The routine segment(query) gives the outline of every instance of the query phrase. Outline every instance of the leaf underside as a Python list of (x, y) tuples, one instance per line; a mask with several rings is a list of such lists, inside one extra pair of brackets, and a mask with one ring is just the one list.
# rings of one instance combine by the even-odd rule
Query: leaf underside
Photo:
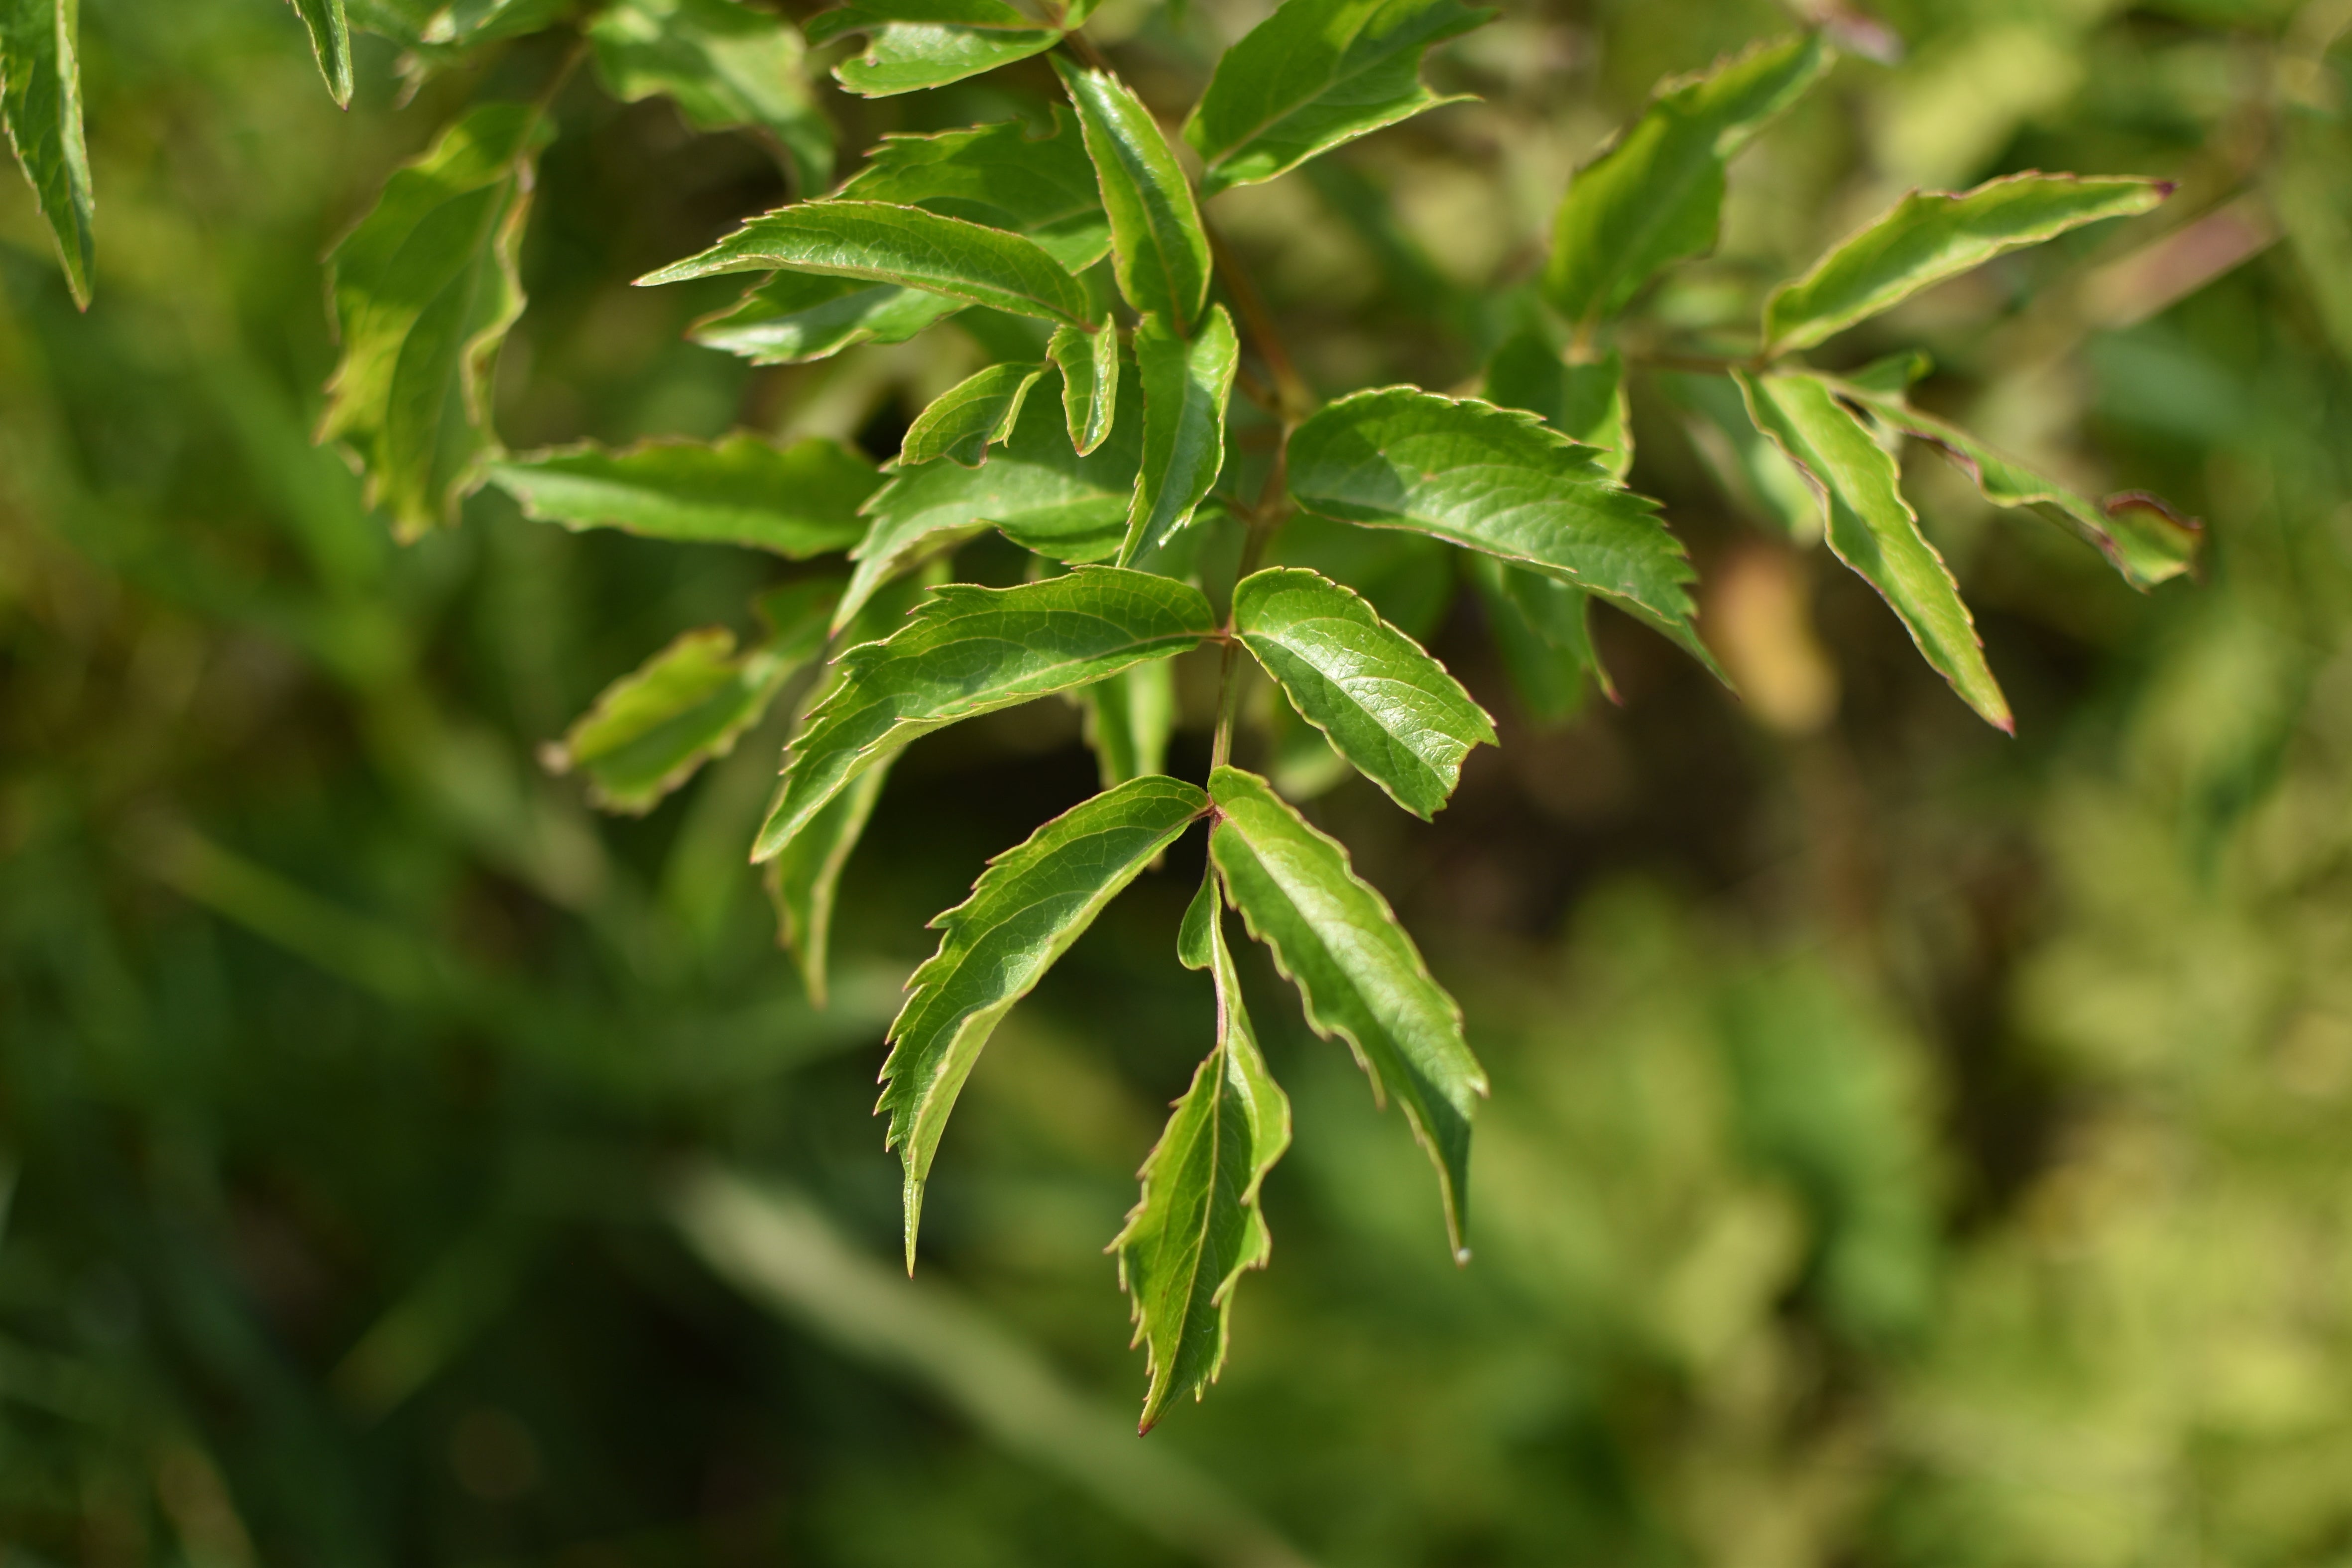
[(530, 516), (576, 529), (603, 527), (671, 541), (733, 544), (799, 559), (848, 548), (865, 534), (857, 508), (883, 482), (869, 462), (837, 442), (812, 437), (783, 449), (749, 434), (739, 433), (715, 444), (657, 440), (619, 453), (585, 445), (501, 459), (488, 465), (489, 479), (516, 497)]

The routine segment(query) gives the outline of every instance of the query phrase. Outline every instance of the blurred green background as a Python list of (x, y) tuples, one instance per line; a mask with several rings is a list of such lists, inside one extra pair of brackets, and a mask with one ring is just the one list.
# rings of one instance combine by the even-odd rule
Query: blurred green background
[[(457, 529), (399, 549), (311, 429), (331, 361), (318, 257), (457, 106), (544, 80), (554, 38), (405, 89), (380, 40), (360, 45), (361, 100), (339, 115), (278, 0), (83, 0), (100, 272), (90, 313), (73, 310), (22, 182), (0, 179), (0, 1564), (992, 1563), (2352, 1565), (2352, 128), (2343, 0), (1887, 0), (1891, 63), (1855, 57), (1735, 167), (1727, 244), (1651, 307), (1681, 328), (1725, 320), (1898, 193), (2032, 167), (2164, 174), (2183, 187), (2160, 215), (1988, 268), (1855, 335), (1852, 357), (1921, 343), (1938, 361), (1919, 399), (2089, 483), (2157, 489), (2210, 524), (2206, 580), (2137, 596), (2086, 549), (1984, 506), (1931, 456), (1906, 461), (2021, 721), (2011, 742), (1958, 704), (1858, 580), (1752, 527), (1668, 383), (1636, 385), (1637, 486), (1667, 501), (1746, 705), (1623, 622), (1602, 629), (1623, 698), (1542, 727), (1512, 716), (1433, 828), (1352, 783), (1314, 800), (1463, 998), (1495, 1088), (1475, 1151), (1473, 1267), (1452, 1266), (1423, 1161), (1255, 956), (1244, 974), (1298, 1133), (1265, 1190), (1275, 1264), (1244, 1283), (1223, 1382), (1136, 1439), (1143, 1371), (1106, 1255), (1161, 1115), (1211, 1037), (1207, 982), (1168, 961), (1198, 845), (1123, 898), (996, 1037), (934, 1173), (921, 1278), (896, 1278), (898, 1175), (867, 1112), (898, 984), (983, 861), (1094, 787), (1074, 711), (1045, 704), (926, 740), (899, 766), (846, 883), (832, 1008), (803, 1003), (743, 853), (782, 739), (774, 722), (645, 820), (602, 820), (532, 760), (604, 684), (688, 626), (740, 619), (766, 567), (746, 554), (550, 529), (485, 493)], [(1465, 102), (1218, 204), (1325, 393), (1406, 376), (1461, 388), (1505, 329), (1566, 176), (1664, 75), (1791, 25), (1761, 0), (1517, 1), (1433, 68)], [(511, 445), (758, 429), (845, 435), (887, 457), (911, 411), (970, 366), (956, 329), (808, 367), (755, 371), (681, 335), (735, 290), (625, 287), (787, 193), (771, 152), (742, 135), (694, 136), (664, 101), (616, 106), (583, 77), (565, 90), (523, 261), (531, 302), (500, 368), (499, 428)], [(1097, 27), (1157, 108), (1178, 111), (1251, 5), (1113, 4)], [(882, 132), (1005, 117), (1051, 89), (1040, 61), (913, 101), (826, 99), (853, 152)], [(1469, 599), (1433, 599), (1436, 647), (1493, 708), (1515, 714)]]

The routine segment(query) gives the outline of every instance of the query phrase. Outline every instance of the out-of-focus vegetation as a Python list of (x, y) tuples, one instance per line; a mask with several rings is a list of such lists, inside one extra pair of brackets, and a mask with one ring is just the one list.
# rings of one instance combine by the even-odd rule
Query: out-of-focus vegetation
[[(1003, 1028), (943, 1154), (921, 1282), (896, 1279), (898, 1175), (866, 1113), (897, 987), (983, 860), (1094, 787), (1076, 718), (1031, 709), (926, 741), (898, 766), (845, 885), (831, 1007), (807, 1006), (743, 856), (782, 737), (772, 726), (643, 821), (602, 819), (533, 759), (604, 685), (683, 629), (733, 619), (761, 579), (749, 556), (547, 528), (486, 492), (457, 529), (399, 547), (312, 432), (331, 360), (318, 256), (460, 102), (546, 79), (529, 48), (400, 96), (391, 49), (362, 38), (353, 110), (331, 107), (294, 18), (274, 0), (84, 0), (83, 52), (99, 205), (94, 308), (76, 312), (29, 194), (0, 180), (0, 1551), (6, 1563), (997, 1563), (2315, 1564), (2352, 1560), (2352, 11), (2336, 1), (1885, 5), (1885, 64), (1857, 57), (1735, 166), (1727, 245), (1658, 303), (1662, 319), (1718, 322), (1902, 192), (2040, 166), (2179, 179), (2161, 217), (1986, 269), (1857, 336), (1935, 355), (1917, 399), (2085, 482), (2147, 486), (2208, 520), (2206, 580), (2138, 595), (2063, 536), (1991, 511), (1932, 456), (1906, 459), (2019, 716), (2011, 742), (1960, 708), (1859, 582), (1736, 521), (1770, 506), (1670, 376), (1636, 382), (1637, 468), (1700, 559), (1708, 632), (1748, 692), (1744, 706), (1639, 633), (1606, 647), (1624, 701), (1505, 733), (1432, 828), (1352, 782), (1315, 800), (1464, 999), (1496, 1092), (1479, 1129), (1475, 1264), (1452, 1268), (1421, 1164), (1253, 956), (1244, 972), (1297, 1134), (1265, 1194), (1279, 1266), (1251, 1283), (1218, 1395), (1139, 1441), (1108, 1237), (1213, 1023), (1206, 982), (1165, 962), (1198, 859), (1139, 883)], [(1566, 176), (1664, 75), (1788, 26), (1770, 5), (1656, 0), (1510, 11), (1437, 57), (1441, 85), (1479, 94), (1284, 182), (1218, 198), (1318, 382), (1467, 384), (1511, 312)], [(530, 302), (499, 371), (499, 429), (513, 445), (752, 429), (857, 438), (877, 454), (959, 370), (934, 342), (757, 372), (681, 335), (734, 290), (625, 287), (785, 190), (769, 150), (572, 86), (521, 263)], [(917, 101), (826, 99), (844, 142), (1006, 114), (1036, 63)], [(1181, 16), (1107, 8), (1147, 98), (1157, 28), (1235, 37), (1256, 13), (1195, 3)], [(1436, 644), (1493, 710), (1516, 713), (1465, 598)], [(1382, 311), (1396, 290), (1448, 303), (1450, 334)]]

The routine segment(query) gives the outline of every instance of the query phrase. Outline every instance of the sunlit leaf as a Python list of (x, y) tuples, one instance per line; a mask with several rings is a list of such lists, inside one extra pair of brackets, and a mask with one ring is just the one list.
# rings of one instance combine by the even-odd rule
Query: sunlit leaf
[(1085, 456), (1098, 448), (1112, 432), (1119, 382), (1119, 345), (1117, 332), (1108, 328), (1092, 332), (1064, 325), (1054, 332), (1047, 353), (1061, 373), (1067, 431), (1076, 455)]
[(590, 444), (499, 459), (488, 467), (490, 479), (515, 496), (530, 516), (576, 529), (601, 527), (675, 541), (736, 544), (797, 559), (848, 548), (865, 534), (857, 508), (883, 483), (871, 463), (835, 441), (813, 437), (782, 449), (752, 434), (739, 433), (715, 444), (661, 440), (615, 453)]
[(51, 233), (75, 302), (86, 309), (90, 300), (94, 258), (92, 184), (85, 142), (78, 53), (79, 0), (0, 0), (0, 121)]
[(946, 215), (1026, 235), (1073, 273), (1082, 272), (1107, 254), (1111, 241), (1108, 220), (1102, 208), (1095, 170), (1066, 106), (1051, 104), (1052, 131), (1034, 137), (1020, 120), (1008, 120), (927, 135), (890, 134), (867, 153), (867, 162), (837, 193), (842, 198), (919, 206)]
[(845, 89), (867, 97), (887, 96), (945, 85), (1038, 54), (1059, 41), (1060, 33), (1000, 0), (866, 0), (818, 14), (804, 25), (810, 41), (820, 44), (856, 30), (868, 33), (868, 51), (837, 67), (835, 75)]
[(1097, 170), (1102, 202), (1112, 229), (1114, 268), (1121, 294), (1138, 311), (1160, 314), (1181, 334), (1189, 335), (1206, 301), (1213, 264), (1191, 185), (1160, 127), (1132, 91), (1114, 77), (1080, 68), (1056, 55), (1054, 63), (1077, 110), (1087, 150)]
[(1576, 443), (1596, 449), (1601, 465), (1622, 484), (1632, 466), (1633, 450), (1622, 357), (1615, 350), (1590, 362), (1570, 362), (1534, 331), (1520, 331), (1506, 340), (1489, 360), (1482, 390), (1483, 398), (1500, 406), (1530, 411)]
[(940, 948), (909, 979), (908, 1001), (889, 1030), (893, 1050), (883, 1070), (885, 1089), (877, 1109), (891, 1117), (887, 1143), (902, 1155), (907, 1261), (911, 1272), (924, 1185), (955, 1099), (997, 1022), (1086, 929), (1100, 909), (1208, 809), (1208, 797), (1195, 785), (1163, 777), (1147, 777), (1110, 789), (1044, 825), (1025, 842), (992, 862), (967, 901), (930, 923), (943, 933)]
[(752, 124), (772, 132), (789, 156), (799, 190), (804, 196), (822, 193), (831, 179), (835, 151), (831, 125), (815, 105), (803, 72), (804, 47), (799, 32), (775, 14), (730, 0), (615, 0), (595, 15), (586, 28), (600, 72), (612, 93), (626, 102), (668, 95), (691, 124), (707, 131)]
[(902, 439), (898, 465), (908, 469), (945, 457), (964, 467), (978, 467), (985, 459), (989, 445), (1010, 439), (1030, 390), (1046, 372), (1043, 363), (1013, 363), (988, 366), (940, 395), (922, 411)]
[(1230, 318), (1221, 304), (1210, 308), (1191, 340), (1180, 337), (1157, 315), (1146, 315), (1133, 335), (1144, 405), (1141, 462), (1119, 553), (1122, 565), (1162, 546), (1188, 522), (1214, 483), (1224, 462), (1224, 421), (1238, 362), (1238, 340)]

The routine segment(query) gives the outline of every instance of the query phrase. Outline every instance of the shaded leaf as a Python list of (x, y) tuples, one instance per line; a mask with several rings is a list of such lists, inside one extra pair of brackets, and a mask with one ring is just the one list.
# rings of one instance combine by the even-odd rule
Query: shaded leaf
[(1805, 374), (1749, 375), (1742, 371), (1738, 378), (1758, 428), (1771, 437), (1808, 477), (1817, 494), (1830, 549), (1879, 592), (1903, 622), (1925, 657), (1990, 724), (2013, 733), (2013, 718), (1984, 658), (1972, 619), (1944, 561), (1919, 530), (1916, 516), (1900, 492), (1897, 464), (1822, 378)]
[(349, 26), (344, 0), (289, 0), (308, 31), (315, 58), (335, 103), (348, 109), (354, 88)]
[(1033, 138), (1021, 121), (1009, 120), (928, 135), (890, 134), (867, 153), (867, 162), (837, 193), (844, 198), (920, 206), (944, 215), (1025, 235), (1073, 273), (1085, 271), (1109, 251), (1110, 226), (1101, 204), (1095, 171), (1066, 107), (1051, 104), (1052, 132)]
[(863, 341), (902, 342), (964, 308), (964, 301), (935, 294), (848, 277), (791, 272), (776, 274), (728, 309), (696, 322), (690, 333), (696, 342), (739, 354), (759, 364), (796, 363), (824, 358)]
[(1007, 440), (1014, 429), (1029, 391), (1045, 373), (1043, 364), (1017, 363), (988, 366), (934, 400), (916, 419), (902, 440), (898, 465), (908, 468), (944, 457), (964, 467), (977, 467), (985, 460), (988, 445)]
[(85, 141), (78, 47), (79, 0), (0, 0), (0, 121), (51, 233), (75, 303), (86, 309), (90, 300), (94, 263), (94, 198)]
[(1543, 289), (1549, 301), (1571, 321), (1589, 322), (1620, 310), (1650, 278), (1675, 262), (1706, 254), (1717, 244), (1728, 160), (1814, 82), (1830, 63), (1830, 50), (1816, 33), (1759, 45), (1702, 74), (1662, 83), (1643, 115), (1571, 179), (1555, 219)]
[(1213, 486), (1223, 464), (1226, 412), (1238, 363), (1238, 339), (1223, 306), (1213, 305), (1190, 341), (1180, 336), (1157, 315), (1145, 316), (1133, 336), (1144, 403), (1141, 461), (1118, 558), (1125, 565), (1149, 550), (1161, 549), (1190, 519)]
[(1076, 454), (1081, 456), (1093, 453), (1108, 438), (1113, 426), (1119, 380), (1119, 345), (1117, 331), (1108, 328), (1089, 332), (1067, 325), (1056, 329), (1048, 345), (1048, 356), (1061, 372), (1066, 426)]
[(1110, 789), (1045, 824), (1021, 845), (992, 860), (967, 901), (930, 923), (943, 934), (938, 951), (908, 981), (908, 1000), (889, 1030), (893, 1049), (882, 1072), (885, 1089), (876, 1110), (890, 1116), (887, 1145), (902, 1153), (907, 1266), (912, 1270), (923, 1187), (952, 1104), (995, 1025), (1085, 930), (1100, 909), (1208, 809), (1208, 798), (1196, 786), (1166, 777), (1149, 777)]
[(1139, 1430), (1149, 1431), (1171, 1396), (1189, 1390), (1199, 1399), (1221, 1369), (1228, 1341), (1233, 1294), (1244, 1270), (1265, 1266), (1271, 1240), (1257, 1200), (1262, 1181), (1290, 1142), (1290, 1110), (1286, 1097), (1270, 1075), (1255, 1038), (1227, 946), (1212, 877), (1187, 922), (1187, 963), (1210, 969), (1218, 999), (1217, 1044), (1201, 1064), (1140, 1172), (1141, 1194), (1111, 1247), (1118, 1258), (1121, 1286), (1131, 1297), (1136, 1343), (1148, 1346), (1148, 1386)]
[(1134, 779), (1164, 771), (1166, 751), (1176, 716), (1176, 695), (1171, 665), (1165, 660), (1139, 664), (1085, 688), (1079, 696), (1085, 709), (1085, 739), (1097, 757), (1101, 783), (1107, 789)]
[(1706, 660), (1690, 623), (1694, 610), (1682, 586), (1693, 578), (1681, 545), (1656, 519), (1654, 503), (1616, 486), (1588, 448), (1573, 443), (1528, 413), (1402, 386), (1357, 393), (1318, 411), (1293, 434), (1288, 447), (1288, 489), (1300, 507), (1338, 521), (1419, 531), (1528, 566), (1616, 601)]
[(831, 179), (835, 148), (830, 123), (817, 108), (805, 79), (802, 35), (775, 14), (730, 0), (613, 0), (586, 26), (601, 76), (614, 97), (632, 102), (658, 95), (670, 96), (689, 123), (705, 131), (755, 125), (770, 131), (787, 152), (802, 195), (822, 193)]
[(1937, 283), (1958, 276), (2005, 253), (2046, 241), (2087, 223), (2147, 212), (2161, 203), (2174, 188), (2168, 183), (2138, 178), (2049, 175), (2031, 172), (1998, 179), (1964, 193), (1910, 193), (1883, 216), (1829, 252), (1804, 277), (1778, 287), (1767, 301), (1762, 329), (1770, 353), (1809, 347)]
[(1308, 1023), (1321, 1036), (1345, 1039), (1379, 1094), (1393, 1094), (1437, 1169), (1450, 1239), (1458, 1258), (1466, 1260), (1466, 1185), (1471, 1117), (1487, 1081), (1463, 1037), (1459, 1009), (1429, 975), (1420, 954), (1380, 894), (1354, 875), (1345, 848), (1310, 826), (1256, 775), (1222, 767), (1212, 775), (1210, 789), (1216, 811), (1210, 852), (1229, 896), (1301, 993)]
[(1077, 110), (1086, 147), (1097, 173), (1102, 204), (1112, 227), (1114, 269), (1122, 296), (1139, 312), (1161, 314), (1180, 334), (1189, 335), (1206, 301), (1211, 270), (1209, 248), (1191, 185), (1160, 127), (1132, 91), (1114, 77), (1081, 68), (1056, 55), (1053, 62)]
[(1224, 53), (1182, 132), (1205, 164), (1201, 185), (1204, 196), (1234, 185), (1270, 180), (1324, 151), (1451, 100), (1423, 86), (1419, 75), (1423, 56), (1433, 45), (1485, 24), (1497, 13), (1448, 0), (1286, 0), (1274, 13)]
[(392, 175), (375, 206), (329, 255), (332, 296), (342, 350), (319, 438), (347, 442), (366, 465), (368, 502), (389, 512), (403, 537), (413, 537), (452, 516), (458, 496), (477, 483), (496, 443), (490, 424), (491, 375), (499, 346), (523, 307), (515, 258), (530, 201), (524, 172), (530, 157), (551, 134), (538, 108), (519, 103), (493, 103), (475, 109), (443, 133), (430, 152)]
[(1083, 285), (1035, 243), (1023, 236), (914, 207), (866, 201), (826, 201), (792, 204), (755, 219), (707, 251), (637, 280), (642, 287), (677, 282), (725, 272), (763, 269), (811, 272), (918, 288), (1002, 310), (1092, 327), (1096, 309)]
[(1169, 579), (1112, 568), (1085, 567), (1066, 575), (999, 591), (958, 583), (941, 587), (888, 640), (851, 649), (839, 659), (840, 679), (793, 742), (782, 791), (759, 835), (754, 859), (772, 857), (831, 798), (875, 762), (916, 737), (959, 720), (1090, 684), (1138, 663), (1185, 652), (1213, 633), (1215, 616), (1199, 591)]
[(1655, 383), (1686, 412), (1684, 427), (1697, 452), (1730, 499), (1752, 517), (1777, 529), (1795, 544), (1809, 547), (1820, 543), (1821, 514), (1809, 481), (1776, 444), (1756, 428), (1738, 384), (1728, 374), (1669, 372), (1656, 376)]
[(817, 14), (804, 25), (811, 42), (823, 43), (852, 31), (868, 33), (867, 52), (837, 67), (834, 74), (846, 90), (867, 97), (887, 96), (945, 85), (1043, 52), (1059, 40), (1062, 34), (1000, 0), (870, 0)]
[(1588, 677), (1612, 696), (1614, 690), (1590, 639), (1588, 597), (1569, 585), (1486, 555), (1471, 555), (1464, 564), (1486, 609), (1488, 627), (1519, 700), (1530, 716), (1541, 722), (1555, 722), (1573, 716), (1583, 706)]
[(488, 465), (488, 477), (520, 501), (528, 516), (574, 529), (608, 526), (649, 538), (740, 545), (797, 559), (845, 549), (864, 536), (857, 508), (883, 482), (868, 461), (835, 441), (812, 437), (782, 449), (745, 432), (714, 444), (656, 440), (617, 453), (589, 444), (499, 459)]
[(1535, 331), (1522, 330), (1504, 341), (1488, 361), (1481, 396), (1498, 406), (1530, 411), (1573, 441), (1596, 449), (1600, 465), (1621, 484), (1632, 467), (1633, 451), (1622, 355), (1613, 350), (1596, 362), (1570, 363)]
[(1342, 755), (1405, 809), (1426, 820), (1445, 804), (1459, 779), (1461, 761), (1474, 745), (1496, 742), (1490, 718), (1438, 662), (1407, 635), (1382, 621), (1362, 596), (1313, 570), (1273, 567), (1252, 575), (1234, 588), (1232, 623), (1235, 635), (1281, 686), (1301, 716), (1324, 733)]

